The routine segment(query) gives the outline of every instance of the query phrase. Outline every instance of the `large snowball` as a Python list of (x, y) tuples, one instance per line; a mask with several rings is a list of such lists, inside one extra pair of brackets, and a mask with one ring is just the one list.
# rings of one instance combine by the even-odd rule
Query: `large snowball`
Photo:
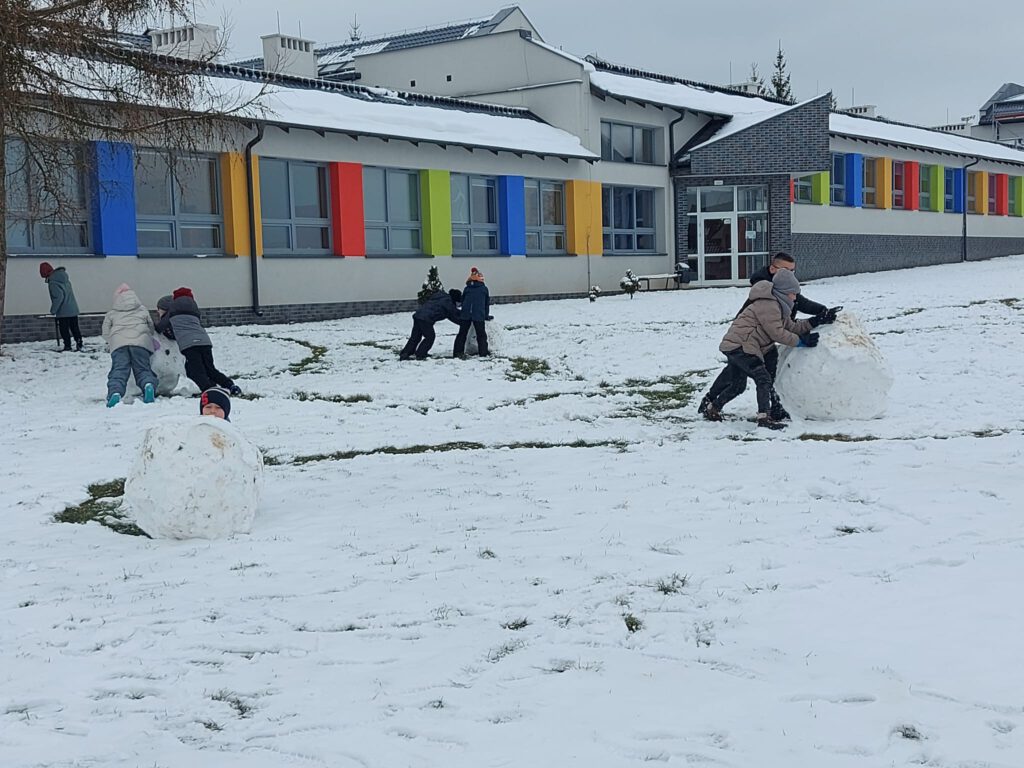
[(834, 324), (819, 327), (820, 343), (814, 348), (783, 348), (780, 354), (776, 386), (785, 407), (795, 415), (814, 420), (864, 420), (881, 417), (886, 408), (893, 377), (886, 360), (854, 314), (842, 312)]
[(257, 510), (263, 478), (263, 460), (259, 449), (229, 422), (208, 416), (164, 418), (148, 429), (126, 482), (124, 499), (127, 510), (140, 528), (153, 537), (180, 539), (197, 538), (214, 539), (250, 531)]
[[(500, 327), (495, 322), (486, 322), (486, 331), (488, 342), (488, 352), (493, 355), (498, 353), (502, 347), (502, 343), (503, 339)], [(465, 352), (469, 355), (477, 355), (479, 351), (479, 346), (477, 342), (475, 326), (471, 326), (467, 339)]]
[[(163, 397), (198, 394), (198, 387), (186, 376), (184, 359), (175, 340), (168, 339), (161, 335), (153, 336), (153, 346), (155, 347), (150, 360), (151, 367), (158, 380), (156, 394)], [(126, 390), (125, 402), (131, 402), (132, 399), (141, 395), (141, 391), (134, 379), (134, 374), (130, 374)]]

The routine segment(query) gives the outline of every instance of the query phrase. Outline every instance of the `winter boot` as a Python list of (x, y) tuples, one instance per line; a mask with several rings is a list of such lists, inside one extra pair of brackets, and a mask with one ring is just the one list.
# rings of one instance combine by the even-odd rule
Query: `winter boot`
[(84, 348), (83, 342), (79, 341), (77, 342), (76, 343), (76, 351), (78, 352), (82, 352)]
[(147, 404), (153, 403), (155, 399), (155, 392), (154, 387), (152, 383), (146, 383), (144, 390), (143, 402)]
[(699, 405), (698, 411), (707, 421), (722, 421), (723, 419), (720, 409), (712, 402), (708, 396), (705, 396)]
[(790, 420), (791, 416), (781, 404), (782, 403), (776, 401), (772, 404), (768, 415), (771, 420), (776, 421), (783, 421)]
[(232, 384), (229, 390), (229, 395), (236, 397), (241, 396), (242, 392), (241, 388), (236, 384)]
[(121, 402), (122, 396), (117, 393), (112, 393), (109, 397), (106, 403), (108, 408), (112, 408), (117, 405)]
[(775, 420), (767, 414), (759, 413), (757, 416), (757, 427), (773, 430), (782, 430), (786, 428), (786, 424), (780, 421)]
[(410, 353), (405, 352), (401, 352), (399, 356), (400, 361), (405, 361), (410, 359), (413, 355)]

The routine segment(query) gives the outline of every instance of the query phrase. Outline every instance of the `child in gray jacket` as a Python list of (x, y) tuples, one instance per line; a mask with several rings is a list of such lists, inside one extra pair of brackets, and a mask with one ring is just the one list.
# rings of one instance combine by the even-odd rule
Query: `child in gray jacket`
[(112, 361), (107, 384), (107, 408), (116, 406), (124, 396), (129, 375), (134, 374), (136, 383), (142, 388), (144, 403), (154, 402), (157, 379), (150, 366), (154, 326), (150, 313), (127, 284), (122, 284), (115, 290), (112, 310), (105, 315), (102, 327), (102, 335), (109, 347)]
[(191, 290), (186, 287), (180, 287), (173, 292), (170, 306), (166, 314), (161, 317), (156, 326), (157, 331), (164, 333), (171, 330), (185, 361), (186, 374), (199, 388), (203, 392), (214, 387), (221, 387), (228, 390), (233, 397), (242, 393), (232, 380), (217, 369), (214, 362), (212, 350), (212, 341), (202, 325), (200, 311)]

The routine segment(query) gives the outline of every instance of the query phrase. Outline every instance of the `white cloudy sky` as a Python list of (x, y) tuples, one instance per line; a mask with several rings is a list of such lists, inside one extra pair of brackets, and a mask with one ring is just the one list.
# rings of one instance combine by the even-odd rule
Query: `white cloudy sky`
[[(726, 83), (744, 79), (754, 61), (768, 74), (780, 39), (789, 61), (795, 95), (799, 100), (832, 89), (843, 107), (855, 102), (876, 104), (886, 117), (934, 125), (973, 113), (1004, 81), (1024, 81), (1020, 36), (1024, 26), (1024, 3), (1002, 0), (981, 3), (962, 0), (861, 0), (851, 3), (815, 0), (525, 0), (519, 3), (547, 41), (576, 54), (596, 53), (609, 60), (698, 80)], [(488, 15), (509, 3), (498, 0), (243, 0), (207, 0), (200, 19), (217, 24), (224, 13), (230, 17), (232, 55), (240, 58), (260, 53), (259, 35), (275, 32), (280, 11), (282, 31), (297, 33), (300, 21), (304, 35), (319, 42), (346, 40), (353, 17), (357, 17), (364, 37)]]

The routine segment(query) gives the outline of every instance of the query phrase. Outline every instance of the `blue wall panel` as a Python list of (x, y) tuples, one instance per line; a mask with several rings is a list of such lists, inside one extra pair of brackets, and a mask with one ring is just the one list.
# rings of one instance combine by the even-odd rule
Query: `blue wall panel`
[(964, 169), (960, 168), (953, 169), (953, 212), (960, 213), (964, 213), (966, 206), (966, 190)]
[(845, 205), (851, 207), (863, 207), (863, 155), (858, 153), (847, 153), (845, 157), (845, 177), (846, 181), (845, 194)]
[(108, 256), (136, 256), (138, 252), (137, 243), (134, 184), (134, 159), (131, 145), (120, 142), (94, 142), (90, 176), (90, 187), (93, 203), (93, 225), (94, 241), (97, 254)]
[(517, 256), (525, 256), (526, 252), (525, 189), (524, 176), (500, 176), (498, 180), (499, 226), (499, 246), (501, 254)]

